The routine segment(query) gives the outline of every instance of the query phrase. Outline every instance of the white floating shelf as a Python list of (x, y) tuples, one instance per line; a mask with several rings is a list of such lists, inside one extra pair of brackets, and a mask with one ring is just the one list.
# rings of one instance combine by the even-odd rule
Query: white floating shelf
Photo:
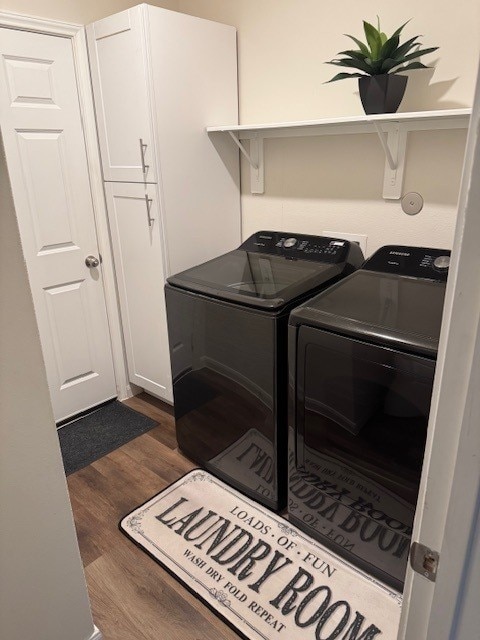
[[(407, 133), (411, 131), (468, 128), (471, 113), (471, 109), (444, 110), (356, 116), (303, 121), (271, 123), (251, 125), (226, 125), (206, 128), (209, 134), (220, 133), (227, 133), (239, 147), (251, 165), (251, 192), (259, 194), (264, 192), (263, 140), (267, 138), (276, 138), (373, 133), (378, 135), (386, 156), (383, 196), (387, 199), (399, 199), (402, 194), (404, 167)], [(249, 152), (242, 144), (242, 140), (250, 140)]]

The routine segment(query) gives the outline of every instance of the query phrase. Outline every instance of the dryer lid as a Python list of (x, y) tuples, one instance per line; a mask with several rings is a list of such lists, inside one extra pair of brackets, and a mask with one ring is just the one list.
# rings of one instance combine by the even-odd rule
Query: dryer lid
[[(444, 303), (446, 273), (434, 270), (433, 264), (438, 256), (450, 255), (446, 250), (415, 250), (415, 260), (410, 260), (405, 247), (385, 247), (374, 255), (363, 268), (305, 303), (293, 311), (290, 320), (291, 324), (307, 324), (383, 345), (391, 345), (406, 351), (413, 351), (436, 357)], [(389, 272), (377, 270), (385, 266), (385, 259), (389, 263), (386, 268)], [(414, 275), (419, 269), (422, 276)]]

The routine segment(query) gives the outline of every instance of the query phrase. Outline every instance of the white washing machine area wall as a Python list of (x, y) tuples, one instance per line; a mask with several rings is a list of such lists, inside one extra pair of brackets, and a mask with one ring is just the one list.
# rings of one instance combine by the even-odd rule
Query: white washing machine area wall
[(444, 250), (388, 245), (376, 252), (361, 269), (293, 311), (289, 323), (290, 404), (289, 425), (289, 517), (295, 524), (356, 565), (398, 589), (403, 587), (422, 467), (450, 253)]

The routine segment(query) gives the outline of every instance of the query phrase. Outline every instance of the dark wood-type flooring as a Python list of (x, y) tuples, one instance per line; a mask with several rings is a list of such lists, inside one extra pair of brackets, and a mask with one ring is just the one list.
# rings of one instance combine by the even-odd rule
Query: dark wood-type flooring
[(119, 531), (118, 524), (121, 518), (195, 466), (178, 452), (171, 407), (147, 394), (141, 394), (124, 403), (154, 419), (158, 424), (153, 430), (137, 438), (85, 468), (69, 476), (68, 483), (75, 521), (95, 622), (107, 640), (238, 640), (238, 636), (206, 607)]

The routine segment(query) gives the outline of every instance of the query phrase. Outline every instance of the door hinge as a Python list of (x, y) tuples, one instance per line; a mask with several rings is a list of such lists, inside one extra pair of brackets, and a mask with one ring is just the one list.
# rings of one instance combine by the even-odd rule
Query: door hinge
[(418, 542), (414, 542), (411, 546), (410, 555), (410, 563), (413, 570), (422, 575), (430, 581), (435, 582), (437, 573), (440, 556), (438, 552), (433, 550)]

